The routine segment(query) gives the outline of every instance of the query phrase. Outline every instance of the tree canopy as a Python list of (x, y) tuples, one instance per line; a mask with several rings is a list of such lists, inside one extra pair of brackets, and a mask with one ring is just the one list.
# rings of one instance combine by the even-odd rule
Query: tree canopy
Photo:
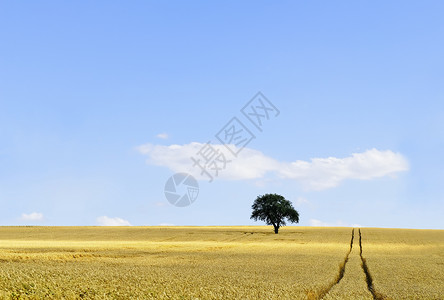
[(287, 200), (282, 196), (277, 194), (265, 194), (257, 197), (252, 206), (253, 211), (250, 219), (265, 221), (267, 225), (273, 225), (275, 233), (278, 234), (279, 227), (286, 225), (286, 220), (292, 223), (299, 223), (299, 214), (294, 208), (291, 202)]

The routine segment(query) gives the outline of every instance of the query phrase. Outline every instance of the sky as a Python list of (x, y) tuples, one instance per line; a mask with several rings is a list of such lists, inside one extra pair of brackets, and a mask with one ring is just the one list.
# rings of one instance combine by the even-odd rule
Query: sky
[[(444, 25), (442, 1), (210, 1), (32, 1), (0, 1), (0, 225), (263, 225), (250, 219), (252, 202), (260, 195), (276, 192), (291, 201), (299, 213), (301, 226), (357, 226), (444, 229), (444, 195)], [(165, 184), (178, 172), (197, 180), (198, 193), (187, 206), (179, 207), (169, 202)], [(185, 185), (177, 185), (176, 195), (189, 195)]]

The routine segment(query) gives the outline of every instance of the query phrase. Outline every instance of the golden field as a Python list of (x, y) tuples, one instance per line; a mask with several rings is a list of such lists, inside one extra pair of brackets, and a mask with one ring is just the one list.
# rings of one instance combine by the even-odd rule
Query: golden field
[(444, 299), (444, 230), (410, 230), (361, 228), (361, 249), (359, 231), (355, 228), (352, 241), (352, 228), (283, 227), (278, 235), (274, 234), (271, 227), (260, 226), (240, 227), (0, 227), (0, 298), (5, 299), (168, 299), (406, 299)]

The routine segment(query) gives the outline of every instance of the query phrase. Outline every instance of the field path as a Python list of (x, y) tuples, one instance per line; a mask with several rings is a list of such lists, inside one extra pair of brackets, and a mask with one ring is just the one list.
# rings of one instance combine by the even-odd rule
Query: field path
[(326, 296), (335, 285), (339, 284), (339, 283), (343, 277), (345, 272), (345, 268), (347, 263), (349, 259), (349, 256), (353, 248), (354, 238), (354, 229), (353, 227), (352, 232), (350, 244), (350, 247), (344, 259), (340, 265), (339, 266), (339, 270), (336, 276), (332, 282), (326, 287), (319, 291), (316, 296), (309, 295), (308, 298), (310, 299), (314, 298), (315, 299), (321, 299)]
[(360, 255), (361, 251), (361, 247), (357, 247), (358, 243), (353, 243), (354, 239), (354, 228), (352, 234), (352, 238), (350, 246), (350, 250), (344, 261), (339, 267), (338, 275), (333, 284), (324, 295), (320, 295), (322, 299), (342, 299), (346, 298), (351, 299), (374, 299), (368, 288), (366, 281), (366, 276), (361, 266), (362, 261)]
[(359, 243), (354, 242), (355, 240), (355, 229), (353, 229), (351, 237), (350, 248), (345, 257), (343, 262), (339, 265), (339, 269), (338, 273), (330, 285), (325, 288), (318, 293), (317, 299), (340, 299), (346, 297), (356, 299), (373, 299), (378, 300), (385, 299), (384, 296), (376, 291), (373, 283), (373, 279), (363, 254), (362, 237), (361, 229), (358, 230), (359, 236)]
[(375, 290), (375, 288), (373, 284), (373, 279), (365, 259), (362, 254), (363, 250), (362, 245), (362, 236), (360, 228), (359, 230), (359, 243), (361, 263), (362, 268), (366, 277), (366, 281), (368, 290), (370, 291), (372, 295), (374, 300), (381, 300), (386, 298), (381, 294)]
[[(444, 291), (444, 230), (418, 230), (363, 228), (361, 232), (361, 254), (362, 266), (365, 273), (368, 287), (374, 299), (443, 299)], [(358, 235), (355, 240), (358, 242)]]

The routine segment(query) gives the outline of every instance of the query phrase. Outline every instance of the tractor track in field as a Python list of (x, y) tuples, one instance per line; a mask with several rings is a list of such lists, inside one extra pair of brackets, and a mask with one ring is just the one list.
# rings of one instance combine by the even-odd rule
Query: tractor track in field
[(360, 257), (362, 262), (361, 265), (362, 268), (366, 277), (366, 279), (367, 287), (370, 292), (375, 300), (382, 300), (386, 298), (381, 294), (375, 290), (373, 283), (373, 279), (365, 259), (362, 254), (362, 236), (360, 228), (359, 231), (359, 237)]
[[(343, 261), (339, 266), (339, 271), (335, 278), (329, 285), (318, 292), (316, 296), (312, 295), (308, 295), (308, 299), (321, 299), (325, 297), (330, 291), (333, 287), (340, 283), (341, 280), (344, 276), (346, 265), (349, 259), (349, 256), (353, 248), (354, 236), (355, 231), (353, 227), (352, 234), (350, 243), (350, 247)], [(365, 275), (366, 280), (367, 288), (371, 294), (374, 300), (383, 300), (387, 298), (380, 293), (376, 291), (373, 283), (373, 279), (368, 267), (366, 260), (362, 254), (363, 250), (362, 243), (362, 234), (360, 229), (358, 229), (359, 235), (359, 254), (361, 261), (361, 266)]]
[(346, 264), (347, 264), (349, 257), (353, 247), (354, 237), (354, 227), (352, 230), (352, 234), (350, 243), (350, 247), (343, 261), (339, 266), (339, 271), (335, 278), (333, 282), (329, 284), (326, 288), (322, 289), (318, 294), (316, 298), (318, 299), (322, 299), (335, 285), (339, 284), (339, 283), (344, 276)]

